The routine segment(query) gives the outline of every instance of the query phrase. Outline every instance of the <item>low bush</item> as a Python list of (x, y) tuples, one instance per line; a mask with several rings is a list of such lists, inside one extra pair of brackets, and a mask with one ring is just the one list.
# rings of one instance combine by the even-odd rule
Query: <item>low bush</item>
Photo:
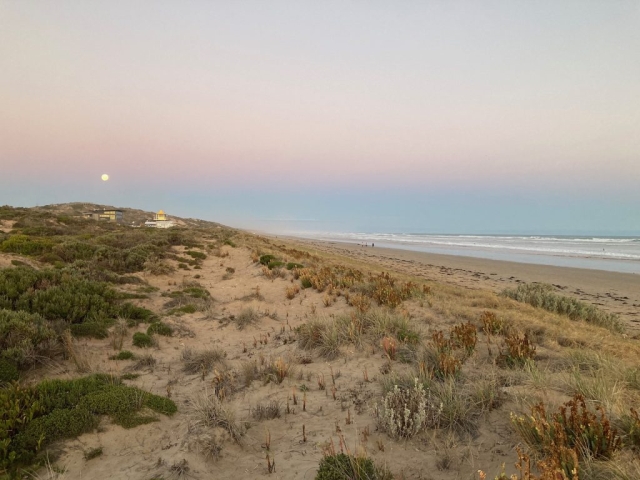
[(287, 270), (300, 269), (304, 268), (304, 265), (297, 263), (293, 262), (289, 262), (287, 263), (286, 264), (286, 268)]
[(614, 332), (621, 333), (625, 330), (623, 322), (618, 315), (606, 312), (595, 306), (573, 298), (559, 295), (553, 292), (553, 286), (546, 284), (521, 284), (515, 290), (511, 289), (504, 290), (501, 294), (517, 301), (527, 303), (535, 307), (544, 309), (548, 311), (568, 316), (571, 320), (582, 320), (586, 322), (606, 328)]
[(153, 340), (151, 336), (147, 334), (140, 332), (136, 332), (133, 336), (133, 345), (137, 347), (143, 348), (147, 348), (153, 346)]
[(193, 259), (198, 260), (204, 260), (208, 257), (205, 253), (197, 251), (191, 250), (189, 250), (184, 253), (192, 257)]
[(19, 379), (19, 372), (17, 367), (15, 363), (5, 358), (0, 358), (0, 387), (5, 384)]
[(379, 428), (387, 433), (393, 438), (411, 438), (425, 429), (437, 425), (439, 415), (442, 407), (440, 405), (416, 378), (412, 387), (408, 388), (402, 388), (397, 385), (383, 397), (382, 405), (378, 407), (376, 414)]
[(69, 328), (74, 337), (89, 337), (101, 339), (107, 338), (109, 334), (108, 328), (114, 321), (102, 321), (104, 322), (91, 321), (91, 322), (72, 324)]
[(483, 326), (483, 331), (486, 335), (490, 335), (505, 334), (507, 329), (505, 322), (501, 319), (494, 313), (489, 311), (485, 311), (480, 315), (480, 320)]
[(156, 334), (164, 336), (171, 336), (173, 333), (173, 328), (166, 324), (162, 322), (155, 322), (150, 325), (147, 330), (148, 335)]
[(530, 416), (511, 416), (512, 423), (526, 444), (540, 455), (544, 461), (561, 470), (567, 478), (572, 478), (574, 468), (580, 474), (581, 470), (578, 461), (583, 458), (594, 459), (609, 459), (621, 445), (621, 439), (616, 430), (612, 427), (603, 407), (597, 406), (596, 410), (599, 414), (593, 413), (586, 405), (584, 398), (580, 395), (575, 395), (572, 399), (559, 408), (557, 413), (549, 415), (546, 410), (544, 403), (540, 403), (532, 408)]
[(510, 367), (508, 368), (522, 367), (528, 362), (533, 359), (537, 348), (532, 343), (527, 333), (522, 336), (516, 333), (511, 333), (504, 338), (504, 345), (497, 359), (498, 365)]
[(143, 408), (167, 415), (172, 415), (177, 409), (172, 401), (135, 388), (122, 385), (119, 379), (105, 375), (95, 375), (73, 380), (51, 380), (42, 382), (35, 386), (25, 387), (15, 384), (0, 390), (0, 404), (8, 406), (0, 411), (0, 419), (4, 428), (0, 429), (0, 468), (15, 473), (19, 468), (31, 464), (43, 447), (61, 438), (72, 438), (96, 428), (98, 424), (100, 415), (108, 415), (117, 423), (127, 427), (146, 422), (146, 419), (155, 417), (142, 416), (137, 413)]
[(129, 360), (134, 358), (134, 356), (133, 352), (126, 350), (122, 350), (115, 355), (108, 357), (112, 360)]
[(277, 260), (273, 260), (269, 262), (267, 266), (269, 270), (271, 270), (279, 268), (285, 265), (284, 262)]
[(10, 360), (14, 364), (26, 367), (35, 365), (41, 358), (48, 357), (53, 354), (52, 350), (56, 344), (57, 334), (50, 324), (40, 314), (32, 314), (22, 311), (15, 311), (0, 309), (0, 359)]
[(437, 331), (432, 334), (432, 350), (425, 350), (425, 364), (433, 373), (435, 377), (442, 380), (448, 378), (458, 376), (464, 363), (474, 353), (477, 342), (477, 331), (475, 326), (470, 323), (463, 323), (451, 328), (448, 339), (442, 331)]
[(267, 265), (272, 261), (277, 260), (275, 256), (274, 255), (266, 254), (259, 257), (259, 263), (265, 266), (269, 266)]
[(13, 253), (26, 256), (39, 256), (51, 252), (55, 244), (50, 238), (41, 238), (20, 234), (16, 234), (10, 236), (0, 244), (0, 251), (4, 252)]

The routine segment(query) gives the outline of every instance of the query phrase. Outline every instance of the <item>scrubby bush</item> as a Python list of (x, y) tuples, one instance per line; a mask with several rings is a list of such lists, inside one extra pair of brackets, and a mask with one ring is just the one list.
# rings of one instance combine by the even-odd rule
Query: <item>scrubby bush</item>
[(74, 337), (89, 337), (101, 339), (108, 337), (109, 334), (108, 327), (114, 322), (110, 321), (90, 321), (90, 322), (74, 324), (70, 325), (70, 330)]
[(133, 336), (133, 345), (137, 347), (143, 348), (147, 348), (153, 346), (153, 340), (151, 336), (145, 333), (141, 332), (136, 332)]
[(304, 268), (304, 265), (297, 263), (293, 262), (289, 262), (286, 264), (286, 268), (287, 270), (300, 269)]
[(269, 270), (272, 270), (277, 269), (285, 265), (284, 262), (277, 260), (273, 260), (269, 262), (267, 266)]
[(275, 256), (270, 254), (266, 254), (259, 257), (259, 263), (265, 266), (269, 266), (267, 265), (272, 261), (277, 260)]
[(47, 445), (58, 439), (75, 437), (97, 427), (100, 415), (108, 415), (117, 423), (129, 428), (155, 419), (155, 417), (139, 415), (139, 411), (144, 408), (167, 415), (173, 414), (177, 409), (172, 401), (132, 387), (125, 386), (116, 378), (105, 375), (94, 375), (74, 380), (50, 380), (31, 387), (23, 387), (16, 384), (0, 390), (0, 404), (8, 407), (0, 410), (0, 419), (3, 426), (0, 431), (0, 468), (15, 473), (19, 467), (28, 465), (33, 462), (37, 454)]
[(583, 458), (594, 459), (608, 459), (621, 447), (621, 439), (616, 430), (612, 427), (606, 414), (601, 406), (597, 406), (596, 410), (599, 414), (593, 413), (586, 405), (584, 398), (580, 395), (576, 395), (561, 407), (557, 413), (549, 415), (546, 410), (544, 403), (540, 403), (532, 408), (530, 416), (518, 416), (512, 415), (512, 423), (526, 444), (540, 455), (544, 461), (566, 475), (566, 478), (573, 478), (573, 473), (574, 468), (579, 475), (581, 470), (578, 461)]
[(127, 360), (132, 359), (134, 358), (134, 354), (130, 351), (126, 350), (122, 350), (117, 354), (110, 357), (108, 357), (112, 360)]
[(568, 316), (571, 320), (580, 320), (600, 326), (619, 333), (624, 332), (624, 325), (618, 315), (605, 312), (597, 307), (579, 300), (570, 297), (558, 295), (553, 292), (553, 286), (546, 284), (521, 284), (515, 290), (511, 289), (504, 290), (501, 294), (517, 301), (527, 303), (535, 307), (544, 309), (548, 311)]
[(518, 367), (522, 367), (532, 360), (535, 356), (536, 348), (531, 341), (527, 333), (522, 336), (514, 332), (508, 335), (504, 339), (504, 345), (497, 359), (498, 365), (505, 366), (512, 368)]
[(32, 366), (42, 357), (50, 356), (51, 350), (56, 343), (57, 335), (49, 323), (45, 321), (43, 317), (37, 314), (30, 314), (26, 312), (0, 309), (0, 358), (10, 360), (15, 364), (23, 366)]
[(208, 257), (205, 253), (192, 250), (189, 250), (185, 252), (185, 253), (190, 256), (196, 260), (204, 260)]
[(0, 387), (7, 383), (18, 380), (19, 376), (19, 372), (17, 367), (15, 363), (5, 358), (0, 357)]
[(41, 238), (20, 234), (10, 236), (0, 244), (0, 251), (4, 252), (20, 254), (26, 256), (37, 256), (51, 251), (54, 245), (53, 241), (47, 238)]
[(147, 330), (147, 335), (158, 334), (164, 336), (171, 336), (173, 332), (172, 327), (162, 322), (155, 322), (150, 325)]
[(436, 425), (441, 407), (419, 381), (415, 378), (413, 388), (402, 388), (397, 385), (384, 396), (382, 405), (377, 410), (378, 427), (387, 433), (393, 438), (411, 438), (426, 428)]

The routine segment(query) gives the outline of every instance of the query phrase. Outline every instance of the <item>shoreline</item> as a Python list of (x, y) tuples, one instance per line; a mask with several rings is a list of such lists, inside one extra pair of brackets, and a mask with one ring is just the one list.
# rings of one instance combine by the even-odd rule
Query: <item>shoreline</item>
[(570, 267), (523, 263), (474, 257), (457, 256), (383, 247), (363, 247), (353, 243), (328, 240), (319, 240), (278, 236), (327, 253), (341, 255), (361, 261), (368, 262), (406, 274), (474, 289), (488, 289), (498, 292), (506, 288), (514, 288), (520, 283), (547, 283), (553, 285), (559, 294), (567, 295), (592, 304), (619, 315), (625, 320), (631, 333), (640, 332), (640, 275), (628, 273)]

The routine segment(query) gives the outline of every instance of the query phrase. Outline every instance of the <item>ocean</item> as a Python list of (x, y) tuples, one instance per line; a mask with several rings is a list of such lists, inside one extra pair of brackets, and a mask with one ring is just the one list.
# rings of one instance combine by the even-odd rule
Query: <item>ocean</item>
[(518, 236), (514, 235), (457, 235), (406, 233), (367, 233), (297, 232), (296, 236), (317, 239), (369, 245), (374, 244), (379, 247), (395, 248), (441, 254), (474, 257), (516, 262), (602, 270), (640, 274), (640, 237), (611, 237), (561, 235), (557, 236), (545, 235)]

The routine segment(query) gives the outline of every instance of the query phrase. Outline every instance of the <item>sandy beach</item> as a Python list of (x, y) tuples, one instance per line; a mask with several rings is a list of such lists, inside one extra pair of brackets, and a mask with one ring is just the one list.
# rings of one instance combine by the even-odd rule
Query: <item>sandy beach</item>
[(363, 247), (357, 244), (339, 242), (297, 239), (291, 239), (318, 250), (376, 264), (383, 268), (427, 279), (475, 289), (488, 289), (498, 292), (506, 288), (512, 288), (523, 282), (535, 282), (552, 284), (562, 295), (569, 295), (598, 306), (608, 311), (619, 314), (628, 321), (629, 329), (635, 333), (640, 333), (640, 275), (607, 271), (510, 262), (470, 257), (445, 255), (396, 249), (373, 247)]

